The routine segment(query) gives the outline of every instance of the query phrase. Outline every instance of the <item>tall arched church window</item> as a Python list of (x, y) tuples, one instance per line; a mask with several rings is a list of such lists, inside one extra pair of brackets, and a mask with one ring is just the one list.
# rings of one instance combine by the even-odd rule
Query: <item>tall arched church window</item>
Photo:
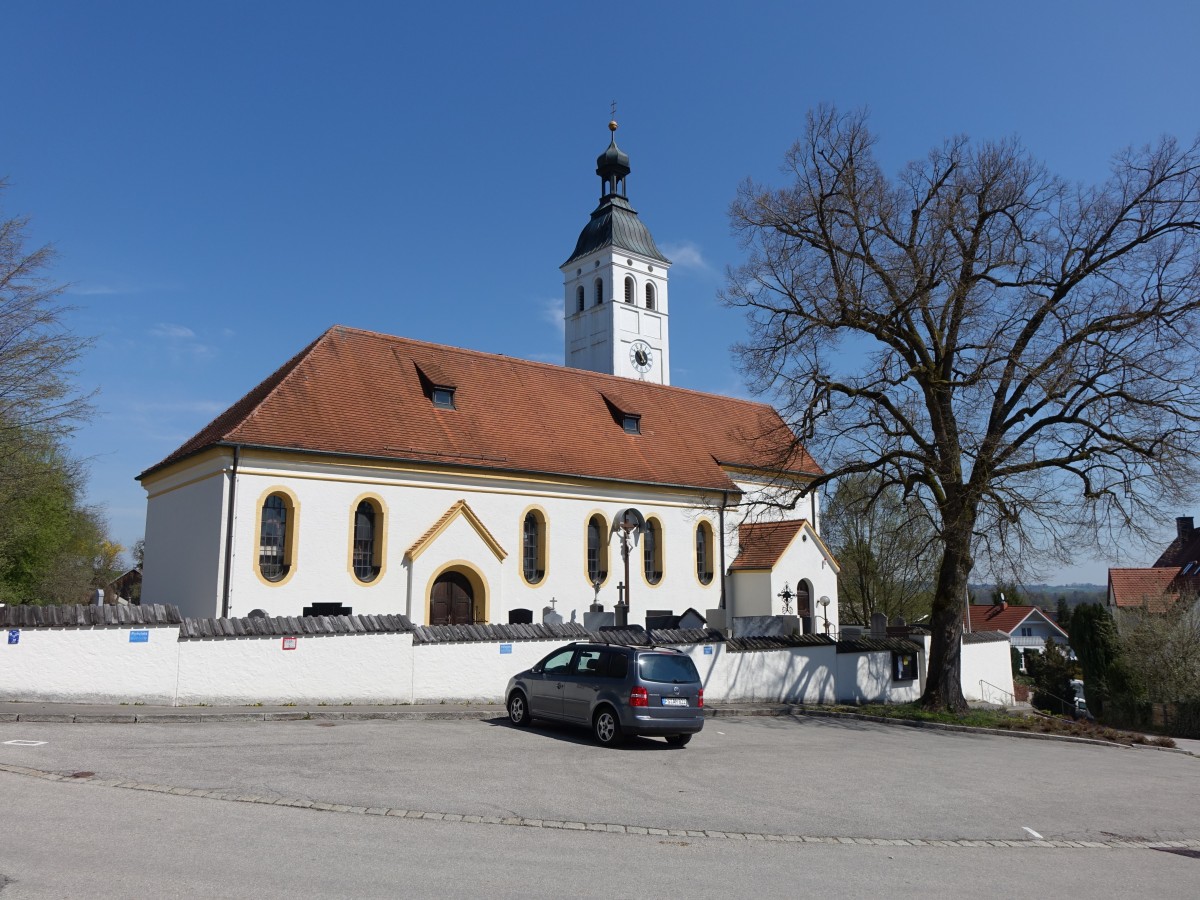
[(603, 279), (597, 278), (594, 283), (594, 305), (600, 305), (603, 303), (604, 295), (604, 288)]
[(630, 276), (626, 276), (624, 283), (624, 298), (625, 302), (631, 304), (634, 302), (635, 286), (634, 279)]
[(355, 509), (352, 560), (353, 573), (358, 580), (364, 582), (371, 582), (378, 576), (381, 569), (380, 539), (382, 531), (382, 511), (371, 500), (362, 500)]
[(605, 582), (608, 574), (608, 563), (607, 526), (602, 517), (598, 515), (594, 515), (589, 519), (587, 527), (587, 571), (589, 583)]
[(283, 493), (271, 493), (264, 502), (261, 511), (259, 541), (259, 569), (264, 579), (274, 582), (282, 580), (287, 574), (290, 568), (292, 553), (292, 529), (293, 521), (291, 500)]
[(645, 287), (645, 304), (647, 310), (655, 310), (655, 292), (654, 285), (648, 281)]
[(544, 579), (546, 568), (546, 524), (543, 516), (537, 510), (529, 510), (522, 521), (522, 573), (526, 582), (532, 585), (540, 583)]
[(696, 530), (696, 571), (698, 580), (705, 585), (711, 583), (713, 576), (713, 533), (711, 524), (706, 521), (701, 521)]
[(662, 578), (663, 574), (661, 525), (657, 519), (651, 518), (646, 521), (642, 536), (644, 573), (647, 582), (652, 585), (658, 584)]
[(585, 291), (583, 285), (578, 285), (576, 293), (576, 300), (577, 312), (581, 312), (584, 311), (585, 305)]

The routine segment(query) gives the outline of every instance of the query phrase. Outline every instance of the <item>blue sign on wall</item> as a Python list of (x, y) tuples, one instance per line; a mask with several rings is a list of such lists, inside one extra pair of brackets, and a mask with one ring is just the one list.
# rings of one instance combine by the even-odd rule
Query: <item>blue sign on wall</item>
[(14, 645), (19, 643), (20, 635), (20, 631), (16, 629), (8, 630), (7, 644)]
[(129, 633), (129, 642), (134, 643), (145, 643), (149, 641), (149, 630), (134, 630)]
[(500, 655), (512, 655), (512, 644), (500, 644)]
[(703, 649), (704, 655), (713, 655), (714, 651), (712, 645), (705, 645)]

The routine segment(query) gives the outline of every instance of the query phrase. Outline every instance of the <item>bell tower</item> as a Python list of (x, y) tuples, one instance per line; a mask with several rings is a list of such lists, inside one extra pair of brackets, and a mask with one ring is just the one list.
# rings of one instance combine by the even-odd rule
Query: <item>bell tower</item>
[(669, 385), (668, 298), (668, 273), (671, 263), (658, 249), (651, 235), (626, 198), (626, 179), (630, 172), (629, 157), (615, 145), (616, 120), (609, 122), (610, 145), (597, 159), (596, 173), (600, 176), (602, 191), (599, 203), (579, 237), (574, 252), (561, 267), (564, 276), (565, 358), (566, 366)]

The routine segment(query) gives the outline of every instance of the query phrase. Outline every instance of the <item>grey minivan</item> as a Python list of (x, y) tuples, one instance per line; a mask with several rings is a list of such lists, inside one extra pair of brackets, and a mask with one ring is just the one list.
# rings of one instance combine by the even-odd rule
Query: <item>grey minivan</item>
[(535, 717), (589, 726), (596, 740), (603, 745), (615, 745), (626, 735), (662, 736), (673, 746), (683, 746), (704, 726), (703, 686), (693, 661), (681, 651), (663, 647), (614, 645), (577, 642), (557, 649), (532, 667), (510, 678), (505, 695), (509, 718), (514, 725), (525, 726)]

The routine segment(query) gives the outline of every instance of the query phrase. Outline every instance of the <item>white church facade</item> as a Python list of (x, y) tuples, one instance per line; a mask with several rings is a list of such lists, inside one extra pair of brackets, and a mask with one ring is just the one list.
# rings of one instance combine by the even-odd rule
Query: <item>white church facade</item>
[(632, 625), (652, 613), (719, 610), (727, 617), (798, 613), (806, 631), (837, 631), (837, 564), (821, 540), (818, 498), (809, 491), (792, 511), (767, 512), (752, 499), (781, 486), (800, 490), (820, 470), (769, 405), (670, 387), (667, 261), (625, 197), (629, 160), (614, 140), (596, 164), (602, 183), (601, 201), (564, 265), (565, 366), (553, 366), (338, 326), (329, 329), (173, 453), (138, 477), (148, 494), (143, 601), (176, 604), (186, 617), (404, 612), (415, 624), (469, 624), (541, 621), (544, 608), (578, 620), (596, 602), (610, 612), (621, 602)]

